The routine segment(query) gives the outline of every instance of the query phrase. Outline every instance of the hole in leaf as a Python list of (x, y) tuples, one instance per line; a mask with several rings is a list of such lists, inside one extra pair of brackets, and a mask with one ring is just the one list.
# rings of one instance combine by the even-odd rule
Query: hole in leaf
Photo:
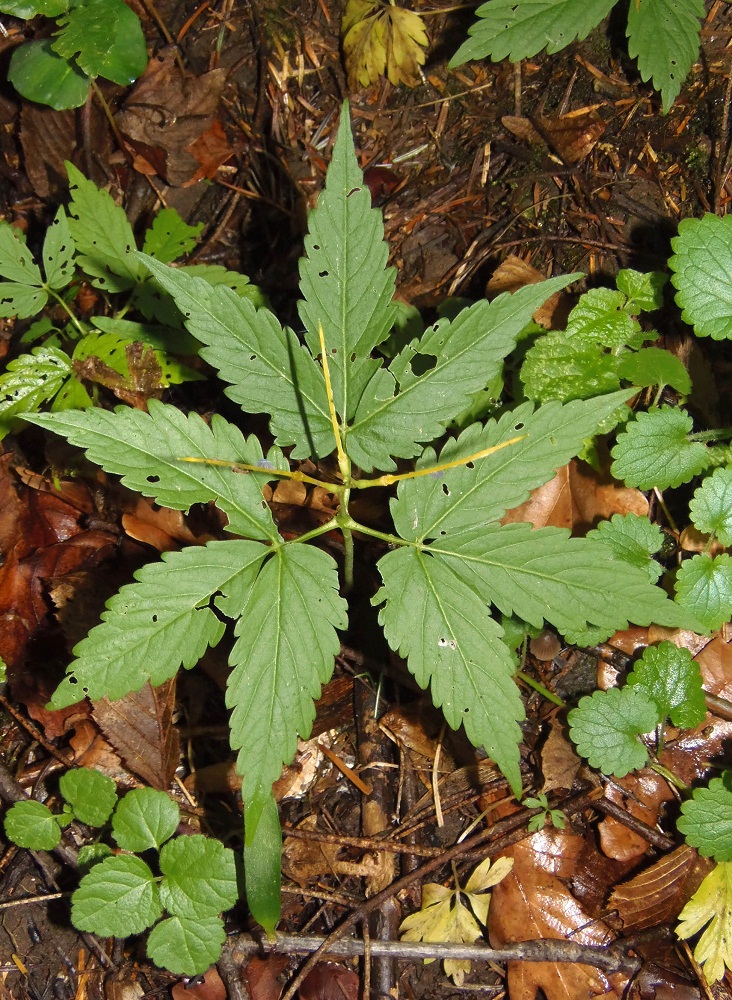
[(523, 422), (520, 421), (515, 424), (514, 429), (517, 431), (522, 430), (525, 426)]
[(469, 462), (467, 463), (466, 464), (466, 468), (470, 469), (474, 469), (475, 467), (474, 462)]
[(353, 352), (350, 357), (350, 359), (351, 363), (355, 363), (357, 356), (356, 352)]
[(156, 475), (151, 475), (147, 477), (147, 482), (154, 484), (158, 483), (160, 481), (160, 477)]
[(152, 621), (153, 623), (157, 623), (158, 619), (158, 615), (157, 614), (153, 614), (152, 617)]
[(324, 270), (319, 272), (319, 277), (323, 278), (329, 276), (329, 272), (326, 270)]
[(252, 354), (249, 360), (252, 362), (257, 360), (257, 356), (254, 354)]
[(312, 248), (314, 251), (318, 251), (321, 249), (319, 244), (313, 244)]
[(347, 197), (348, 198), (349, 198), (359, 192), (362, 189), (359, 187), (354, 187), (348, 192)]
[(443, 492), (445, 496), (450, 496), (450, 491), (447, 485), (443, 483), (442, 486), (442, 492)]

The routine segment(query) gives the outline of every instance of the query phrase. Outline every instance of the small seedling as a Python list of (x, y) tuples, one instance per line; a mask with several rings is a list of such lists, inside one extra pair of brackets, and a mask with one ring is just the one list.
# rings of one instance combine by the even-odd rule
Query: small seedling
[(554, 828), (565, 830), (567, 819), (565, 813), (560, 809), (554, 809), (550, 808), (547, 796), (543, 793), (539, 793), (536, 797), (528, 797), (523, 800), (523, 804), (526, 808), (533, 809), (540, 809), (544, 811), (532, 817), (529, 821), (527, 829), (531, 833), (537, 832), (545, 826), (548, 820)]

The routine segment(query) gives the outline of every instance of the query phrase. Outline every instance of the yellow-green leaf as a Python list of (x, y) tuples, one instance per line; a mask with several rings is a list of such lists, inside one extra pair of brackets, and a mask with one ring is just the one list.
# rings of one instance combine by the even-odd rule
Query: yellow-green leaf
[(428, 39), (421, 16), (414, 11), (373, 0), (348, 0), (342, 23), (343, 46), (350, 86), (355, 89), (374, 82), (385, 73), (392, 84), (404, 83), (408, 86), (416, 86), (419, 82), (419, 67), (425, 62)]
[(732, 862), (722, 862), (717, 865), (704, 880), (680, 913), (677, 934), (681, 939), (687, 939), (701, 930), (705, 925), (709, 925), (701, 936), (694, 951), (694, 958), (703, 966), (708, 982), (716, 982), (724, 977), (726, 967), (732, 970)]

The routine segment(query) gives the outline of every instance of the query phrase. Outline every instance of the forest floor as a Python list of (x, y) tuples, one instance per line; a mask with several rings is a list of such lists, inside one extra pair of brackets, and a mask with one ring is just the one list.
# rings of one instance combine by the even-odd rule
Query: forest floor
[[(205, 224), (191, 260), (239, 270), (261, 287), (282, 319), (296, 325), (298, 270), (308, 214), (321, 191), (343, 99), (349, 98), (358, 157), (375, 204), (381, 208), (399, 296), (430, 320), (446, 296), (479, 298), (544, 277), (581, 270), (589, 287), (612, 283), (618, 269), (665, 270), (680, 219), (726, 213), (732, 199), (730, 105), (732, 15), (726, 4), (713, 0), (702, 28), (702, 54), (668, 115), (627, 56), (620, 16), (553, 57), (446, 68), (473, 19), (473, 9), (420, 0), (431, 42), (421, 84), (411, 89), (384, 81), (349, 90), (338, 36), (343, 9), (338, 0), (140, 0), (129, 0), (142, 19), (152, 60), (145, 79), (131, 88), (101, 88), (117, 117), (114, 131), (97, 100), (76, 111), (55, 111), (20, 99), (9, 84), (0, 87), (0, 215), (36, 240), (68, 197), (67, 159), (123, 205), (137, 234), (143, 232), (160, 206), (174, 207), (189, 224)], [(443, 725), (394, 654), (378, 642), (366, 591), (361, 615), (345, 637), (333, 679), (324, 689), (313, 731), (276, 787), (284, 830), (282, 931), (300, 935), (325, 935), (376, 892), (416, 873), (370, 920), (371, 937), (398, 941), (400, 920), (419, 907), (421, 883), (453, 883), (442, 855), (481, 828), (512, 852), (522, 889), (505, 897), (490, 938), (507, 943), (542, 937), (601, 944), (632, 938), (643, 963), (637, 976), (560, 963), (476, 963), (457, 983), (442, 966), (399, 956), (326, 965), (299, 990), (301, 999), (359, 997), (366, 981), (373, 996), (448, 1000), (477, 992), (492, 998), (574, 1000), (601, 994), (661, 1000), (732, 996), (732, 983), (709, 986), (668, 928), (702, 876), (703, 863), (673, 839), (667, 783), (649, 770), (615, 783), (591, 774), (566, 740), (562, 711), (527, 686), (522, 760), (526, 787), (566, 813), (567, 827), (527, 833), (531, 812), (517, 804), (494, 767)], [(105, 600), (157, 555), (221, 531), (203, 512), (189, 518), (136, 497), (107, 477), (58, 478), (69, 451), (27, 430), (4, 439), (0, 456), (0, 653), (8, 666), (8, 684), (0, 699), (0, 798), (57, 796), (58, 777), (70, 766), (95, 766), (124, 788), (147, 786), (172, 791), (189, 827), (241, 845), (241, 804), (225, 720), (226, 643), (205, 656), (202, 670), (123, 701), (50, 712), (45, 706), (77, 643), (98, 619)], [(139, 938), (95, 940), (71, 927), (68, 897), (76, 873), (56, 857), (13, 847), (0, 838), (0, 999), (139, 1000), (143, 998), (276, 1000), (304, 958), (293, 953), (247, 957), (232, 945), (218, 969), (192, 984), (153, 966)], [(526, 519), (581, 530), (614, 512), (656, 513), (656, 501), (573, 462), (534, 501)], [(547, 631), (527, 648), (524, 669), (565, 700), (596, 689), (598, 674), (624, 669), (637, 648), (660, 635), (633, 628), (599, 649), (575, 650)], [(724, 347), (694, 340), (669, 305), (661, 342), (684, 358), (705, 395), (706, 420), (729, 411), (729, 363)], [(732, 721), (713, 716), (668, 747), (677, 771), (692, 781), (710, 759), (724, 763), (732, 734)], [(710, 692), (732, 698), (732, 656), (726, 631), (693, 646)], [(230, 412), (214, 380), (174, 386), (163, 398), (200, 413)], [(281, 531), (301, 532), (315, 515), (293, 484), (280, 484), (271, 499)], [(0, 320), (0, 355), (6, 364), (21, 352), (22, 323)], [(463, 881), (486, 854), (469, 839), (455, 858)], [(661, 857), (673, 859), (666, 895), (656, 897), (651, 870)], [(233, 941), (255, 930), (242, 904), (227, 919)], [(0, 47), (4, 66), (25, 25), (9, 17)], [(367, 772), (377, 814), (363, 808), (363, 786), (351, 778)], [(359, 549), (363, 579), (377, 585), (369, 547)]]

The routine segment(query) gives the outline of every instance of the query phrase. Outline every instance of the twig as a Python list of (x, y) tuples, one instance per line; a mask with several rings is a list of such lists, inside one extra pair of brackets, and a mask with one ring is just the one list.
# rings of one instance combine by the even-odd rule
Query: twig
[(596, 799), (592, 804), (594, 808), (610, 816), (636, 833), (652, 845), (662, 851), (670, 851), (676, 846), (674, 841), (630, 814), (620, 806), (606, 799)]

